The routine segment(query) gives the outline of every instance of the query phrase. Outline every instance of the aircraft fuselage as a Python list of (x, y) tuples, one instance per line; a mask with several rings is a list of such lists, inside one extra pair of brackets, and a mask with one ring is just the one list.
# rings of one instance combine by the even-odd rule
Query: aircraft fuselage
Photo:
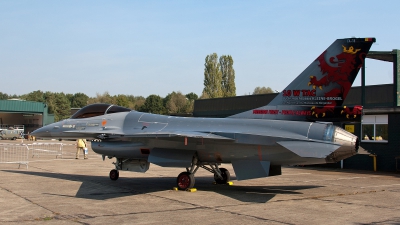
[[(312, 149), (313, 145), (324, 146), (337, 146), (342, 152), (345, 147), (346, 156), (356, 154), (356, 137), (338, 128), (328, 124), (308, 122), (273, 120), (214, 118), (196, 118), (167, 116), (131, 111), (79, 119), (67, 119), (47, 126), (35, 131), (40, 137), (55, 138), (80, 138), (93, 139), (98, 138), (105, 139), (101, 142), (92, 142), (92, 148), (96, 153), (111, 157), (145, 159), (153, 149), (180, 150), (191, 150), (197, 152), (199, 160), (209, 162), (229, 163), (234, 160), (241, 159), (269, 161), (273, 164), (307, 164), (326, 163), (331, 152), (318, 149)], [(292, 149), (284, 147), (281, 143), (291, 143), (303, 145), (303, 150), (311, 143), (307, 157), (302, 156)], [(334, 140), (337, 132), (345, 133), (349, 138), (345, 140)], [(338, 158), (330, 161), (340, 160), (340, 156), (335, 156)]]

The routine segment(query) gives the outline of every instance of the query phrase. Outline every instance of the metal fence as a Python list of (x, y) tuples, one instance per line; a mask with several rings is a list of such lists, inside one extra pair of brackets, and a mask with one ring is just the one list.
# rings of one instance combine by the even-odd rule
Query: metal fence
[(34, 143), (28, 145), (30, 149), (32, 152), (32, 159), (33, 157), (50, 156), (55, 156), (57, 159), (59, 155), (62, 159), (63, 149), (63, 144), (61, 143)]
[(31, 144), (0, 144), (0, 164), (19, 164), (19, 169), (21, 165), (26, 165), (27, 170), (30, 156), (32, 157), (54, 157), (58, 158), (60, 156), (62, 159), (63, 155), (63, 143), (33, 143)]
[(28, 159), (29, 153), (29, 149), (27, 145), (23, 144), (19, 145), (13, 144), (8, 145), (2, 144), (0, 144), (0, 163), (4, 164), (5, 163), (15, 164), (19, 164), (19, 169), (21, 165), (26, 165), (27, 170), (28, 168), (28, 163), (29, 163)]

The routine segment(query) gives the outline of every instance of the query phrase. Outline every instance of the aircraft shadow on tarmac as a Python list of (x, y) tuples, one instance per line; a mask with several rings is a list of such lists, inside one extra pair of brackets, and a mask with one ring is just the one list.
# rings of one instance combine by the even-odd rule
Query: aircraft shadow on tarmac
[[(52, 178), (73, 181), (82, 182), (80, 187), (75, 196), (71, 195), (65, 195), (54, 193), (41, 193), (43, 194), (79, 198), (99, 200), (103, 200), (128, 196), (153, 193), (162, 191), (171, 190), (176, 184), (176, 177), (153, 177), (121, 178), (115, 182), (104, 176), (98, 176), (75, 174), (66, 174), (42, 172), (4, 170), (1, 171), (6, 172), (21, 174)], [(263, 203), (267, 202), (277, 194), (286, 195), (302, 195), (301, 190), (307, 189), (318, 188), (323, 186), (308, 185), (274, 186), (266, 185), (266, 186), (214, 185), (212, 177), (196, 177), (196, 188), (200, 191), (214, 192), (237, 200), (243, 202)]]

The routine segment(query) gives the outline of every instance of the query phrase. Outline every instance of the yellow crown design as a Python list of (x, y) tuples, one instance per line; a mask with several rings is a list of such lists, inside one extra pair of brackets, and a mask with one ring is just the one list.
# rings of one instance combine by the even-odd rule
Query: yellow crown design
[(356, 54), (357, 52), (361, 50), (362, 49), (356, 49), (354, 52), (354, 47), (352, 46), (348, 47), (350, 48), (348, 49), (344, 46), (342, 44), (343, 50), (343, 52), (352, 54)]

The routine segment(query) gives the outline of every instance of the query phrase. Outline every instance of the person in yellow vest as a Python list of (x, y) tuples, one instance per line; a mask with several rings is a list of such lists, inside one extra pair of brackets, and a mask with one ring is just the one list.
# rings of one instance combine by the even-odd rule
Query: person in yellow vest
[(85, 152), (84, 148), (88, 147), (87, 146), (87, 144), (86, 139), (77, 139), (76, 142), (76, 149), (77, 147), (76, 155), (76, 159), (79, 159), (79, 156), (81, 149), (84, 155), (84, 159), (88, 159), (87, 154)]

